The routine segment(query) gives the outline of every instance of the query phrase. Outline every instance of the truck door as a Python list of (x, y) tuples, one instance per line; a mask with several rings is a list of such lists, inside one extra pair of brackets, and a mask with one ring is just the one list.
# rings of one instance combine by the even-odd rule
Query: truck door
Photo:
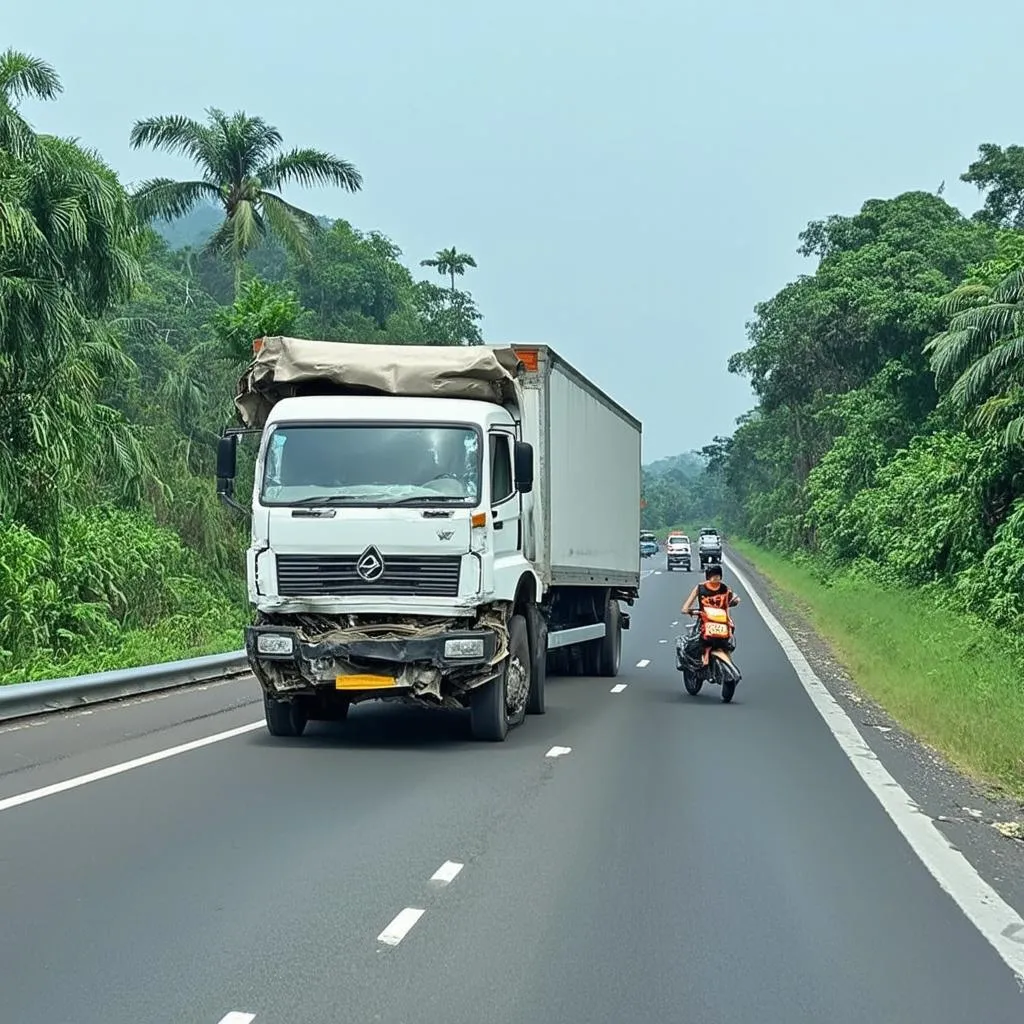
[(520, 526), (521, 516), (521, 496), (515, 486), (513, 475), (512, 446), (513, 439), (511, 434), (495, 430), (489, 436), (491, 513), (494, 526), (493, 540), (495, 556), (512, 555), (521, 549), (522, 543)]

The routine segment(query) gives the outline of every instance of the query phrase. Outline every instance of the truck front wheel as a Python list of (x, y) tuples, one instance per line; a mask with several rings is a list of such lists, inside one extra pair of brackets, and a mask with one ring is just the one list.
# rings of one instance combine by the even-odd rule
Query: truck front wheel
[(305, 706), (300, 699), (280, 700), (269, 697), (265, 692), (264, 696), (265, 718), (268, 731), (272, 736), (294, 738), (302, 735), (308, 722), (308, 716)]
[(470, 708), (470, 726), (473, 739), (499, 743), (505, 740), (510, 727), (519, 725), (525, 717), (532, 676), (532, 658), (526, 619), (521, 615), (514, 615), (509, 621), (509, 652), (497, 677), (472, 692)]

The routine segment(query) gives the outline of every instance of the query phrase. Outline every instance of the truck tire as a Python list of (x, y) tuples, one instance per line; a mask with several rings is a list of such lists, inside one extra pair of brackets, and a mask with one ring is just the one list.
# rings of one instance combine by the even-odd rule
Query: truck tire
[[(470, 726), (473, 739), (490, 742), (502, 742), (506, 739), (509, 729), (521, 723), (525, 717), (529, 691), (524, 695), (521, 706), (510, 714), (507, 705), (510, 668), (514, 662), (532, 677), (532, 660), (526, 619), (521, 615), (514, 615), (509, 621), (509, 653), (502, 665), (498, 676), (472, 692), (470, 707)], [(532, 678), (526, 681), (532, 684)]]
[(532, 655), (530, 687), (527, 700), (526, 712), (530, 715), (543, 715), (546, 711), (546, 683), (548, 658), (547, 645), (547, 622), (537, 607), (531, 604), (528, 611), (529, 640)]
[(296, 698), (281, 700), (270, 697), (264, 692), (265, 719), (268, 731), (272, 736), (293, 738), (300, 737), (305, 730), (308, 720), (307, 710), (303, 702)]
[(606, 635), (598, 641), (596, 674), (602, 677), (614, 677), (618, 675), (620, 666), (622, 636), (620, 612), (620, 607), (617, 600), (609, 598), (606, 607), (604, 620), (606, 628)]

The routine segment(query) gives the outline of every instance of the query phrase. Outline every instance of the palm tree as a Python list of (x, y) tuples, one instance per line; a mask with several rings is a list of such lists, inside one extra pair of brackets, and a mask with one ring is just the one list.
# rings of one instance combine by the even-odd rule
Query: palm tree
[(953, 381), (949, 394), (953, 406), (982, 429), (1001, 428), (1005, 444), (1018, 444), (1024, 441), (1024, 268), (1017, 268), (992, 288), (982, 283), (965, 284), (950, 294), (943, 304), (943, 311), (951, 316), (948, 329), (930, 341), (926, 347), (938, 383)]
[(137, 498), (152, 475), (152, 465), (139, 435), (102, 398), (135, 370), (102, 317), (114, 303), (126, 300), (139, 280), (137, 220), (128, 197), (111, 169), (96, 156), (64, 138), (20, 133), (15, 128), (22, 159), (5, 152), (0, 160), (0, 244), (5, 258), (0, 263), (0, 516), (22, 518), (52, 537), (61, 505), (114, 481), (126, 497)]
[(477, 264), (472, 256), (466, 253), (459, 253), (455, 246), (437, 251), (433, 258), (421, 261), (421, 266), (435, 268), (440, 276), (449, 276), (451, 283), (451, 294), (455, 295), (455, 277), (464, 275), (468, 267), (476, 268)]
[(236, 296), (241, 283), (241, 263), (247, 253), (272, 233), (297, 257), (308, 258), (310, 236), (320, 229), (316, 216), (285, 201), (278, 190), (290, 183), (307, 187), (332, 184), (354, 193), (362, 187), (362, 177), (352, 164), (324, 151), (301, 147), (282, 153), (283, 138), (277, 128), (239, 111), (229, 116), (215, 108), (209, 108), (205, 125), (184, 115), (165, 115), (138, 121), (132, 128), (130, 139), (133, 149), (147, 146), (189, 156), (199, 168), (200, 178), (186, 182), (159, 177), (142, 182), (134, 197), (138, 214), (147, 221), (158, 216), (170, 221), (186, 215), (205, 200), (221, 205), (226, 219), (207, 244), (209, 250), (228, 255), (234, 265)]
[(24, 53), (9, 48), (0, 55), (0, 151), (5, 151), (16, 159), (23, 159), (34, 149), (36, 141), (35, 134), (17, 109), (17, 103), (27, 97), (45, 100), (54, 99), (62, 90), (61, 82), (55, 70), (48, 63)]

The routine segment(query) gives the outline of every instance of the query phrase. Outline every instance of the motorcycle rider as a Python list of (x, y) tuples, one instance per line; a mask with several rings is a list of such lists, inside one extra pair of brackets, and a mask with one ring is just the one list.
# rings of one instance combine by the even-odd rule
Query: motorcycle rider
[[(681, 607), (682, 614), (695, 615), (698, 609), (709, 607), (719, 608), (727, 611), (740, 603), (740, 598), (723, 582), (721, 565), (713, 563), (708, 565), (705, 571), (705, 582), (695, 585)], [(736, 645), (730, 641), (727, 649), (734, 650)]]

